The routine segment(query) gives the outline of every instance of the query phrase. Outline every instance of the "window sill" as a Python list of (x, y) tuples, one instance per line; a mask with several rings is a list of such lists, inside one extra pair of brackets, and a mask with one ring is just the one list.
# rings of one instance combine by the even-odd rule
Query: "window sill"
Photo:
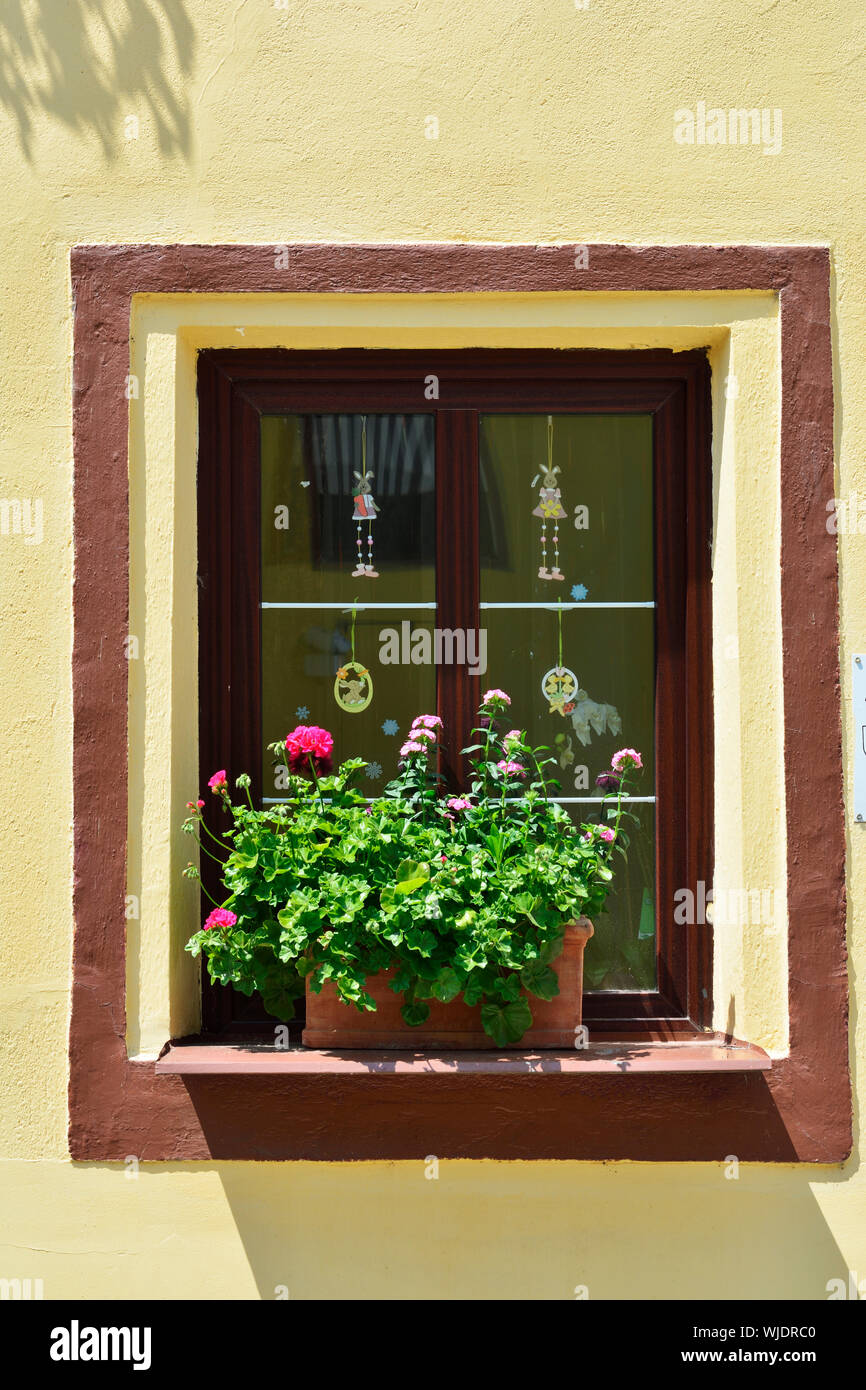
[(171, 1042), (158, 1060), (129, 1066), (153, 1096), (168, 1146), (160, 1141), (161, 1157), (176, 1156), (175, 1113), (185, 1098), (192, 1105), (201, 1137), (193, 1148), (184, 1133), (183, 1156), (210, 1159), (336, 1161), (407, 1160), (430, 1154), (443, 1158), (534, 1160), (718, 1161), (730, 1152), (755, 1161), (789, 1161), (798, 1156), (770, 1088), (790, 1067), (790, 1059), (772, 1061), (760, 1048), (712, 1034), (665, 1040), (594, 1037), (587, 1049), (540, 1052), (421, 1052), (278, 1049), (260, 1034), (244, 1038), (190, 1037)]
[(769, 1071), (773, 1063), (762, 1048), (709, 1035), (706, 1040), (651, 1042), (595, 1042), (584, 1049), (564, 1051), (488, 1053), (484, 1052), (322, 1051), (303, 1048), (280, 1049), (253, 1041), (227, 1044), (192, 1038), (171, 1043), (154, 1065), (157, 1075), (202, 1076), (233, 1075), (261, 1076), (370, 1075), (418, 1076), (521, 1075), (549, 1074), (574, 1076), (676, 1073), (721, 1073)]

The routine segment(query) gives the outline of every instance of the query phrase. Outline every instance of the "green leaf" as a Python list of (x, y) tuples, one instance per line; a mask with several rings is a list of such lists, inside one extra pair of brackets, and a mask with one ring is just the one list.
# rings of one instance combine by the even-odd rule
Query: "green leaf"
[(425, 1003), (416, 1001), (402, 1006), (400, 1012), (404, 1022), (409, 1026), (417, 1026), (425, 1022), (429, 1015), (429, 1006)]
[(438, 1000), (445, 1003), (451, 1002), (459, 994), (462, 987), (460, 978), (451, 966), (444, 966), (430, 985), (432, 995)]
[(546, 964), (550, 964), (554, 960), (561, 954), (564, 943), (564, 932), (561, 932), (555, 937), (545, 942), (541, 947), (539, 954), (539, 960)]
[(397, 993), (402, 993), (409, 988), (415, 978), (415, 973), (407, 963), (401, 963), (394, 973), (394, 976), (389, 983), (388, 987)]
[(534, 898), (532, 894), (528, 892), (517, 894), (513, 900), (514, 906), (522, 915), (530, 916), (539, 900)]
[(527, 914), (537, 927), (543, 928), (552, 927), (557, 925), (560, 920), (560, 914), (553, 908), (543, 905), (536, 905), (531, 913)]
[(483, 1028), (494, 1040), (501, 1047), (517, 1042), (532, 1024), (532, 1014), (527, 999), (522, 996), (518, 1000), (504, 1005), (489, 1003), (481, 1007), (481, 1019)]
[(396, 876), (396, 892), (404, 895), (415, 891), (427, 883), (430, 876), (429, 863), (419, 863), (413, 860), (404, 860), (398, 866)]
[(262, 1001), (267, 1012), (283, 1021), (287, 1021), (293, 1018), (295, 1013), (294, 1000), (294, 995), (289, 987), (277, 985), (272, 987), (267, 987), (262, 990)]
[(509, 1003), (519, 999), (521, 982), (518, 974), (513, 973), (503, 976), (498, 976), (493, 983), (493, 990), (502, 1002)]
[(483, 976), (479, 973), (470, 975), (464, 989), (464, 1002), (470, 1007), (477, 1005), (484, 997), (486, 991)]
[(381, 889), (380, 896), (380, 903), (384, 912), (391, 913), (397, 909), (402, 901), (402, 899), (394, 884), (387, 884)]
[(454, 930), (459, 931), (464, 931), (469, 929), (475, 921), (478, 913), (473, 909), (467, 909), (453, 922)]
[(437, 938), (431, 931), (411, 925), (403, 933), (403, 941), (408, 948), (418, 952), (422, 957), (429, 958), (436, 950)]
[(254, 839), (249, 839), (239, 843), (232, 856), (234, 864), (246, 868), (254, 868), (259, 862), (259, 852)]
[(520, 978), (525, 989), (535, 996), (544, 1000), (551, 1000), (560, 993), (557, 974), (552, 968), (539, 959), (531, 961), (524, 965), (520, 973)]

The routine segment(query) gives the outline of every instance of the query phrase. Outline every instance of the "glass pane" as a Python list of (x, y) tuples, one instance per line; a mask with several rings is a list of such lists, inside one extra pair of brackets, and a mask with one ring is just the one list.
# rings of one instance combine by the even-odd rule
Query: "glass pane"
[[(584, 955), (584, 978), (586, 991), (647, 990), (656, 988), (657, 970), (655, 928), (655, 808), (652, 804), (630, 803), (625, 809), (637, 819), (637, 825), (624, 817), (621, 827), (629, 839), (627, 862), (618, 856), (615, 881), (606, 903), (606, 910), (595, 923), (595, 933)], [(582, 822), (601, 819), (590, 805), (573, 805), (569, 808), (575, 820)]]
[(560, 761), (563, 797), (594, 795), (596, 774), (608, 768), (613, 753), (624, 746), (638, 748), (645, 764), (635, 791), (640, 795), (654, 794), (654, 696), (652, 674), (654, 655), (654, 612), (650, 609), (609, 609), (565, 608), (561, 616), (562, 667), (574, 680), (574, 689), (565, 689), (564, 711), (550, 710), (551, 698), (542, 691), (543, 678), (559, 664), (560, 615), (554, 606), (531, 609), (489, 609), (481, 613), (486, 630), (488, 670), (481, 684), (504, 688), (513, 699), (509, 715), (516, 727), (525, 728), (532, 743), (549, 745)]
[[(619, 747), (640, 749), (645, 767), (635, 791), (644, 798), (654, 796), (654, 690), (655, 652), (651, 419), (647, 416), (485, 415), (480, 420), (481, 492), (487, 500), (480, 513), (482, 625), (487, 628), (488, 684), (501, 686), (511, 694), (513, 725), (527, 730), (530, 741), (550, 747), (560, 765), (560, 794), (577, 820), (598, 819), (596, 778)], [(654, 907), (655, 819), (652, 801), (629, 804), (640, 826), (624, 825), (630, 840), (628, 868), (620, 859), (616, 882), (586, 958), (587, 987), (595, 990), (656, 988)]]
[(485, 600), (491, 601), (570, 601), (572, 585), (583, 586), (590, 602), (650, 601), (654, 598), (652, 426), (651, 416), (567, 415), (548, 415), (483, 415), (480, 428), (481, 556)]
[(346, 602), (435, 601), (435, 424), (433, 415), (304, 415), (263, 417), (261, 433), (262, 493), (262, 599), (266, 602)]
[[(361, 755), (372, 762), (361, 787), (372, 796), (396, 773), (400, 735), (419, 711), (435, 711), (435, 665), (382, 664), (379, 656), (389, 631), (402, 634), (402, 624), (409, 621), (413, 633), (435, 627), (435, 429), (432, 415), (281, 415), (262, 418), (261, 445), (263, 795), (279, 799), (283, 790), (266, 747), (300, 723), (319, 724), (333, 733), (335, 761)], [(358, 669), (352, 667), (351, 610), (356, 603), (354, 658)]]
[[(400, 631), (403, 611), (376, 610), (357, 613), (355, 629), (356, 661), (368, 670), (374, 686), (370, 705), (355, 712), (339, 707), (334, 694), (337, 674), (351, 658), (351, 615), (340, 611), (305, 609), (269, 609), (262, 613), (263, 796), (280, 799), (285, 789), (266, 746), (284, 736), (299, 723), (319, 725), (331, 731), (334, 739), (334, 758), (337, 765), (350, 757), (363, 756), (370, 764), (359, 788), (372, 797), (397, 773), (397, 753), (410, 723), (418, 712), (436, 712), (435, 665), (380, 664), (379, 657), (385, 629)], [(365, 697), (366, 689), (357, 672), (348, 671), (340, 689), (344, 705), (355, 695)], [(412, 631), (433, 630), (435, 613), (421, 611), (411, 614)]]

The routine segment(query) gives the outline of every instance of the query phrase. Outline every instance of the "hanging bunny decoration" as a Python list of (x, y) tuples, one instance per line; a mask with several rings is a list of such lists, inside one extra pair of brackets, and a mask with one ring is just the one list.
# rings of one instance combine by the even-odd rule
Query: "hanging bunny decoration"
[[(561, 490), (557, 482), (561, 469), (553, 464), (553, 416), (548, 415), (548, 466), (533, 478), (532, 487), (536, 486), (540, 478), (539, 500), (532, 514), (541, 520), (541, 536), (542, 558), (538, 573), (539, 579), (563, 581), (565, 577), (559, 568), (559, 521), (567, 516), (561, 501)], [(551, 572), (548, 568), (547, 545), (547, 521), (554, 523), (552, 541), (555, 561)]]
[[(358, 492), (353, 497), (354, 503), (353, 519), (356, 523), (357, 566), (352, 572), (353, 577), (366, 577), (375, 578), (379, 576), (373, 564), (373, 548), (372, 525), (378, 514), (378, 508), (372, 495), (372, 486), (373, 472), (366, 467), (366, 416), (362, 416), (362, 464), (361, 471), (353, 470)], [(367, 553), (365, 558), (363, 553), (362, 526), (363, 521), (367, 521)]]

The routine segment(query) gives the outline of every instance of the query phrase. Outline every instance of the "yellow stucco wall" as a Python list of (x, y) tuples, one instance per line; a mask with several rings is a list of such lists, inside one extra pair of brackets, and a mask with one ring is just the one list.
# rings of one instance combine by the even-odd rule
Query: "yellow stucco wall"
[[(3, 798), (0, 965), (0, 1277), (43, 1278), (46, 1296), (274, 1297), (433, 1296), (571, 1297), (579, 1284), (593, 1297), (825, 1297), (826, 1282), (853, 1269), (866, 1279), (866, 1181), (859, 1175), (860, 1109), (855, 1154), (841, 1169), (744, 1164), (735, 1179), (720, 1165), (442, 1163), (436, 1181), (417, 1163), (344, 1165), (312, 1164), (71, 1165), (66, 1155), (66, 1046), (71, 930), (71, 467), (69, 247), (79, 242), (214, 241), (792, 242), (829, 244), (833, 253), (838, 496), (866, 495), (866, 248), (862, 231), (865, 25), (854, 5), (650, 0), (482, 0), (476, 5), (389, 0), (245, 0), (219, 7), (196, 0), (101, 0), (86, 32), (71, 25), (66, 5), (26, 5), (15, 27), (0, 10), (0, 166), (5, 198), (0, 325), (0, 497), (41, 501), (43, 539), (0, 535)], [(531, 330), (548, 342), (711, 344), (714, 353), (717, 518), (714, 671), (721, 718), (720, 845), (733, 882), (776, 883), (783, 864), (776, 609), (778, 366), (775, 305), (587, 305), (578, 296), (531, 324), (524, 304), (500, 321), (479, 305), (426, 310), (424, 322), (394, 304), (347, 311), (271, 302), (220, 318), (219, 306), (137, 304), (135, 349), (154, 387), (132, 419), (133, 609), (189, 623), (189, 593), (160, 584), (160, 552), (136, 571), (136, 534), (171, 543), (171, 527), (188, 523), (192, 351), (248, 320), (247, 344), (332, 332), (332, 341), (479, 341)], [(182, 923), (183, 904), (168, 876), (171, 834), (162, 817), (182, 728), (132, 680), (130, 701), (142, 739), (131, 751), (131, 854), (153, 899), (131, 941), (130, 1050), (151, 1051), (186, 1006), (161, 949)], [(720, 1004), (733, 999), (744, 1031), (777, 1052), (785, 1047), (783, 934), (768, 938), (726, 940), (715, 980)], [(674, 112), (699, 103), (782, 111), (782, 149), (681, 145), (674, 140)], [(866, 856), (852, 826), (849, 861), (853, 1076), (860, 1083), (866, 1054), (857, 987), (866, 963)], [(840, 536), (843, 700), (848, 714), (850, 653), (866, 648), (863, 536)], [(152, 689), (175, 656), (165, 643), (145, 653)], [(726, 399), (720, 383), (733, 370), (740, 392)], [(851, 735), (844, 729), (850, 822)]]

